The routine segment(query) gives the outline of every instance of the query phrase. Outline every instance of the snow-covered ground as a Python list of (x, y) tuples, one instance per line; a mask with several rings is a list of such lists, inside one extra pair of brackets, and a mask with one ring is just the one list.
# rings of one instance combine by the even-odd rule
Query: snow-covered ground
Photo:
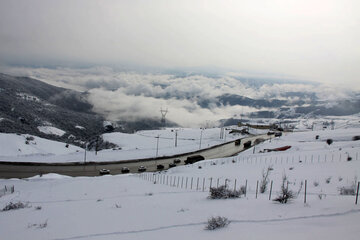
[[(0, 237), (8, 240), (17, 239), (131, 239), (200, 239), (302, 239), (359, 239), (360, 202), (355, 206), (355, 195), (340, 195), (340, 188), (355, 188), (360, 176), (360, 141), (353, 141), (352, 137), (360, 135), (360, 128), (325, 130), (293, 133), (265, 142), (234, 157), (200, 162), (193, 165), (176, 167), (165, 172), (95, 177), (69, 177), (51, 174), (25, 179), (16, 179), (0, 180), (0, 188), (14, 186), (15, 192), (0, 197), (0, 210), (10, 202), (20, 202), (29, 204), (27, 208), (0, 212)], [(210, 184), (215, 187), (218, 183), (232, 189), (247, 185), (247, 195), (236, 199), (212, 200), (208, 198)], [(288, 185), (297, 197), (285, 205), (269, 200), (271, 180), (273, 182), (271, 200), (278, 196), (283, 175), (288, 176)], [(229, 218), (230, 223), (227, 227), (213, 231), (205, 230), (208, 218), (218, 216)], [(257, 181), (261, 180), (262, 172), (271, 167), (269, 177), (269, 183), (265, 192), (256, 194)], [(276, 148), (291, 144), (291, 148), (284, 152), (259, 153), (265, 149)], [(146, 135), (152, 142), (159, 132), (143, 132), (136, 135)], [(307, 190), (306, 203), (304, 203), (305, 181)], [(329, 145), (325, 142), (329, 138), (333, 139), (333, 143)], [(182, 136), (188, 138), (198, 136), (198, 131), (196, 135)]]
[[(87, 152), (87, 161), (113, 161), (156, 157), (156, 153), (160, 156), (167, 156), (194, 151), (216, 145), (242, 137), (240, 134), (229, 134), (230, 129), (225, 131), (226, 133), (223, 138), (220, 138), (220, 128), (202, 129), (178, 128), (170, 128), (162, 130), (142, 131), (131, 134), (122, 133), (118, 132), (103, 134), (104, 140), (117, 144), (117, 148), (99, 151), (95, 155), (95, 151)], [(29, 162), (80, 162), (84, 161), (84, 150), (80, 148), (70, 145), (66, 148), (66, 144), (42, 139), (38, 137), (29, 144), (25, 144), (25, 140), (26, 136), (19, 136), (15, 134), (6, 134), (0, 133), (0, 143), (3, 146), (9, 146), (8, 150), (0, 148), (0, 161)], [(177, 145), (175, 148), (175, 140), (177, 137)], [(10, 145), (8, 138), (12, 139)], [(254, 131), (254, 133), (260, 133), (260, 131)]]
[(84, 150), (73, 145), (69, 145), (66, 148), (66, 143), (58, 142), (26, 134), (19, 135), (13, 134), (0, 133), (0, 161), (10, 158), (45, 158), (51, 155), (62, 155), (73, 154)]
[(39, 131), (46, 134), (51, 135), (63, 136), (66, 132), (58, 128), (50, 126), (39, 126), (37, 127)]

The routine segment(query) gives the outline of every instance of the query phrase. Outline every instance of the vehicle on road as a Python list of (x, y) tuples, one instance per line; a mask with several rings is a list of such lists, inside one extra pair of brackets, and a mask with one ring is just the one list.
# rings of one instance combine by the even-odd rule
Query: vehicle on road
[(170, 163), (169, 166), (169, 168), (176, 167), (176, 164), (174, 163)]
[(252, 147), (251, 146), (251, 141), (248, 141), (243, 144), (243, 145), (245, 149), (248, 148)]
[(174, 159), (173, 162), (174, 164), (178, 164), (181, 163), (181, 160), (178, 158)]
[(110, 170), (108, 169), (100, 169), (99, 171), (99, 175), (106, 175), (110, 174)]
[(186, 164), (192, 164), (199, 161), (204, 160), (206, 159), (201, 155), (193, 155), (195, 156), (191, 156), (187, 157), (188, 158), (184, 161), (185, 163)]
[(146, 167), (145, 166), (141, 166), (138, 168), (138, 172), (145, 172), (146, 171)]
[(241, 139), (237, 139), (236, 141), (235, 139), (235, 146), (239, 146), (241, 143)]
[(129, 168), (126, 167), (122, 167), (121, 172), (122, 173), (129, 173), (130, 172)]
[(164, 165), (160, 164), (157, 165), (157, 170), (163, 170), (164, 169)]
[(282, 132), (276, 132), (275, 135), (275, 137), (279, 137), (282, 136)]

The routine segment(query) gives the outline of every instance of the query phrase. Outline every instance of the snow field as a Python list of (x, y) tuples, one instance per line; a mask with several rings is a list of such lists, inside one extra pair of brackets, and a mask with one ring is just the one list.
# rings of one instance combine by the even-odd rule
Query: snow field
[[(101, 240), (118, 239), (134, 240), (183, 239), (217, 240), (222, 239), (319, 239), (336, 240), (340, 238), (359, 239), (360, 233), (358, 222), (360, 215), (360, 203), (355, 206), (355, 196), (339, 195), (339, 188), (350, 186), (360, 177), (360, 159), (356, 159), (360, 142), (351, 140), (352, 135), (359, 135), (359, 129), (352, 129), (348, 132), (335, 130), (289, 134), (255, 146), (255, 155), (252, 148), (235, 157), (203, 161), (195, 164), (172, 168), (164, 172), (94, 177), (69, 177), (51, 174), (24, 179), (0, 179), (0, 188), (5, 185), (15, 186), (15, 193), (0, 197), (0, 210), (10, 202), (27, 202), (31, 207), (12, 211), (0, 212), (0, 234), (9, 240), (16, 239), (97, 239)], [(271, 199), (275, 198), (279, 192), (283, 174), (288, 176), (289, 188), (299, 195), (287, 204), (282, 204), (269, 200), (270, 184), (265, 193), (256, 195), (256, 182), (261, 179), (262, 171), (272, 166), (269, 177), (273, 184)], [(216, 186), (219, 178), (219, 185), (226, 183), (230, 189), (234, 187), (238, 188), (247, 182), (247, 195), (240, 198), (215, 200), (208, 199), (210, 178), (212, 178), (212, 186)], [(204, 230), (208, 219), (213, 216), (227, 217), (232, 222), (225, 228), (214, 231)], [(280, 147), (291, 144), (291, 149), (284, 152), (258, 153), (264, 149)], [(304, 204), (304, 183), (307, 179), (307, 200)], [(335, 142), (328, 146), (324, 140), (331, 136)], [(345, 156), (352, 156), (352, 161), (346, 161)], [(36, 227), (46, 222), (47, 226), (43, 228)], [(190, 178), (193, 178), (193, 186), (190, 190)], [(320, 140), (316, 142), (315, 135), (320, 135)], [(200, 184), (196, 190), (197, 178)], [(41, 206), (41, 210), (36, 210), (36, 206)], [(187, 178), (188, 186), (184, 186)], [(337, 157), (331, 158), (332, 153)]]

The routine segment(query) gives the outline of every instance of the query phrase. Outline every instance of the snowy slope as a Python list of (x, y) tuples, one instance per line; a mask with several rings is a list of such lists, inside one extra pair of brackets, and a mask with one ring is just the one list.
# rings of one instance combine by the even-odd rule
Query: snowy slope
[(38, 137), (29, 135), (21, 135), (0, 133), (0, 159), (6, 159), (9, 157), (29, 157), (33, 156), (41, 157), (45, 157), (49, 155), (56, 155), (76, 153), (82, 149), (78, 147), (70, 144), (67, 148), (65, 143), (53, 141)]
[[(241, 137), (241, 135), (235, 134), (229, 134), (230, 130), (226, 130), (226, 136), (220, 139), (220, 128), (206, 129), (187, 129), (181, 128), (173, 129), (170, 128), (163, 130), (140, 131), (133, 134), (120, 133), (116, 132), (112, 133), (108, 133), (103, 135), (104, 140), (117, 144), (117, 148), (99, 151), (96, 155), (95, 152), (87, 152), (87, 161), (113, 161), (156, 157), (156, 152), (158, 152), (158, 156), (167, 156), (194, 151), (223, 143), (227, 141), (231, 141)], [(7, 145), (6, 140), (7, 136), (13, 136), (14, 140), (8, 145), (12, 149), (9, 153), (5, 148), (0, 148), (0, 161), (29, 162), (82, 162), (84, 158), (84, 150), (79, 148), (72, 147), (64, 150), (65, 144), (49, 145), (46, 140), (38, 141), (36, 147), (32, 146), (31, 149), (38, 149), (24, 154), (19, 154), (16, 149), (28, 149), (24, 145), (24, 137), (20, 137), (14, 134), (5, 134), (0, 133), (1, 139), (4, 139), (4, 146)], [(176, 133), (177, 135), (177, 146), (175, 147)], [(52, 155), (43, 155), (51, 152)]]
[[(359, 239), (360, 233), (358, 222), (360, 215), (360, 202), (355, 206), (355, 196), (339, 195), (339, 189), (343, 187), (354, 187), (360, 175), (360, 158), (355, 154), (360, 151), (359, 141), (351, 141), (351, 135), (359, 135), (359, 129), (293, 133), (257, 146), (255, 155), (252, 148), (236, 157), (200, 162), (193, 165), (173, 168), (165, 172), (96, 177), (68, 177), (52, 174), (22, 180), (16, 179), (0, 180), (0, 189), (4, 186), (14, 186), (16, 192), (0, 197), (0, 209), (10, 202), (27, 202), (31, 207), (10, 211), (0, 212), (0, 231), (6, 239), (95, 239), (99, 240), (120, 239), (180, 239), (216, 240), (221, 239), (292, 239), (296, 240), (311, 239)], [(256, 195), (256, 183), (261, 179), (262, 171), (272, 166), (269, 177), (273, 184), (271, 200), (279, 194), (282, 176), (288, 175), (289, 187), (298, 196), (285, 205), (269, 200), (270, 190), (270, 182), (265, 193)], [(247, 184), (247, 195), (238, 199), (212, 200), (207, 198), (210, 182), (214, 187), (219, 180), (219, 185), (227, 184), (230, 189), (238, 188)], [(214, 231), (204, 230), (207, 220), (214, 215), (228, 218), (232, 222), (225, 228)], [(293, 145), (287, 152), (256, 153), (265, 148), (278, 147), (286, 144)], [(334, 139), (334, 144), (328, 145), (323, 141), (328, 138)], [(346, 152), (351, 153), (352, 161), (338, 155), (347, 156)], [(307, 184), (307, 198), (304, 204), (305, 180)], [(305, 156), (315, 155), (312, 162), (310, 157), (305, 162)], [(319, 140), (315, 141), (315, 135), (319, 135)], [(318, 159), (318, 155), (329, 157)], [(331, 154), (337, 156), (332, 159)]]

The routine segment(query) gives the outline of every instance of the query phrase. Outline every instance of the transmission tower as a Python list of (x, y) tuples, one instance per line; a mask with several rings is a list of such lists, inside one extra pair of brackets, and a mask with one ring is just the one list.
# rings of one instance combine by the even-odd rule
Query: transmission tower
[(166, 122), (165, 119), (167, 112), (168, 114), (168, 109), (166, 108), (165, 110), (161, 108), (160, 112), (161, 112), (162, 117), (161, 120), (161, 124), (165, 127)]

